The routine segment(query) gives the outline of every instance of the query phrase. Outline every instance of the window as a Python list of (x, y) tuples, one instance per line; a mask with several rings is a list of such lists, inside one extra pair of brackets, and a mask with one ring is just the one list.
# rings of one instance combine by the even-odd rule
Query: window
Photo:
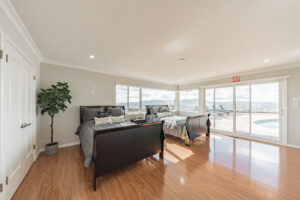
[(180, 111), (199, 111), (199, 92), (196, 88), (196, 90), (192, 90), (180, 91)]
[(123, 85), (116, 85), (116, 105), (123, 106), (125, 106), (125, 110), (128, 112), (139, 112), (140, 110), (139, 103), (140, 89), (136, 87), (132, 87)]
[(134, 87), (129, 87), (129, 112), (139, 112), (140, 110), (140, 88)]
[(176, 110), (176, 91), (162, 90), (153, 89), (143, 88), (142, 91), (142, 108), (144, 112), (145, 110), (145, 106), (148, 105), (168, 105), (171, 111), (172, 109), (172, 111)]
[[(126, 111), (129, 112), (140, 112), (140, 108), (142, 105), (142, 111), (145, 111), (145, 105), (168, 105), (171, 111), (177, 110), (176, 109), (176, 91), (153, 89), (135, 87), (117, 84), (116, 87), (116, 105), (126, 106), (125, 107)], [(142, 91), (142, 94), (140, 94), (140, 91)], [(142, 98), (139, 97), (142, 95)]]
[(126, 86), (120, 85), (116, 85), (116, 105), (123, 106), (125, 106), (125, 110), (128, 111), (128, 87)]
[[(279, 111), (280, 99), (280, 82), (272, 82), (268, 83), (233, 86), (224, 88), (216, 88), (206, 89), (206, 112), (212, 114), (211, 120), (212, 122), (212, 127), (217, 130), (230, 132), (234, 134), (245, 135), (252, 137), (261, 138), (278, 141), (280, 136), (280, 115)], [(235, 107), (234, 104), (234, 99), (235, 101)]]

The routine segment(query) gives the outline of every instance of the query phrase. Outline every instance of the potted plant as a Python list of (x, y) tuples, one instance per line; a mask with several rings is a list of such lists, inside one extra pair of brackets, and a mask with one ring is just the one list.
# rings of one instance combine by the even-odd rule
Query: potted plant
[(50, 126), (51, 130), (51, 142), (45, 145), (45, 154), (48, 155), (53, 155), (57, 153), (58, 149), (58, 142), (53, 142), (53, 128), (54, 116), (60, 112), (60, 110), (64, 112), (67, 108), (67, 103), (71, 103), (71, 97), (69, 88), (68, 83), (57, 82), (56, 85), (51, 85), (51, 87), (47, 89), (41, 89), (39, 93), (38, 94), (37, 103), (38, 105), (41, 109), (41, 113), (43, 116), (46, 112), (51, 118), (51, 122)]

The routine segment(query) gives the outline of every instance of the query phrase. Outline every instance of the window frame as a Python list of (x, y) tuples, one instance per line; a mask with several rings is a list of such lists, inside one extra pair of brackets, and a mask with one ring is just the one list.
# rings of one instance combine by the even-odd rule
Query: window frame
[[(175, 110), (169, 110), (172, 112), (177, 112), (178, 108), (178, 102), (177, 100), (178, 90), (164, 89), (159, 88), (145, 87), (133, 85), (120, 83), (115, 83), (115, 105), (117, 105), (117, 86), (126, 86), (127, 88), (127, 99), (126, 106), (127, 112), (131, 114), (137, 113), (145, 113), (145, 111), (143, 111), (143, 103), (142, 99), (143, 95), (143, 89), (149, 89), (154, 90), (167, 91), (174, 92), (175, 94)], [(139, 111), (135, 112), (129, 111), (130, 107), (130, 101), (129, 103), (130, 95), (129, 89), (130, 87), (139, 88)]]
[[(199, 102), (201, 101), (200, 94), (200, 89), (198, 88), (190, 88), (192, 89), (187, 89), (179, 90), (178, 93), (178, 111), (181, 113), (199, 113), (201, 109), (200, 108), (201, 103)], [(192, 91), (195, 90), (198, 92), (197, 99), (198, 97), (197, 102), (198, 109), (197, 111), (187, 110), (189, 111), (183, 110), (181, 110), (180, 101), (181, 103), (180, 93), (184, 91), (185, 92)]]
[[(259, 141), (267, 142), (277, 144), (283, 144), (283, 145), (287, 144), (287, 108), (287, 80), (291, 76), (283, 76), (279, 77), (274, 77), (261, 79), (251, 80), (236, 82), (227, 83), (223, 84), (211, 85), (201, 87), (204, 91), (204, 101), (203, 108), (205, 113), (207, 113), (206, 106), (206, 89), (214, 89), (214, 104), (215, 102), (215, 88), (220, 88), (233, 87), (233, 91), (234, 117), (233, 122), (234, 127), (233, 132), (220, 131), (212, 127), (211, 128), (213, 131), (222, 133), (239, 137), (258, 140)], [(241, 86), (250, 85), (250, 94), (251, 96), (251, 86), (260, 84), (269, 83), (273, 83), (278, 81), (279, 85), (279, 114), (280, 116), (279, 141), (273, 140), (257, 137), (253, 137), (245, 135), (239, 134), (242, 132), (236, 131), (236, 87)], [(250, 109), (252, 104), (251, 99), (250, 95)], [(251, 109), (250, 112), (251, 114)], [(250, 132), (251, 134), (251, 129)]]

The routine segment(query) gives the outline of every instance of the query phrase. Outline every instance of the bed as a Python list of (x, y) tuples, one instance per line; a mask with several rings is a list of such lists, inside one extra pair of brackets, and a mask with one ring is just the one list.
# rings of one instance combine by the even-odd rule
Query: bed
[(210, 132), (210, 124), (209, 115), (198, 115), (185, 117), (179, 116), (174, 116), (170, 111), (168, 105), (146, 105), (146, 121), (164, 121), (163, 130), (164, 130), (164, 134), (173, 136), (184, 140), (186, 145), (190, 145), (193, 140), (201, 135), (206, 134), (204, 135), (209, 136)]
[[(84, 166), (89, 167), (90, 163), (94, 160), (94, 178), (93, 182), (94, 190), (96, 190), (96, 178), (104, 174), (128, 164), (159, 153), (160, 158), (163, 158), (164, 142), (163, 121), (144, 123), (139, 124), (125, 121), (115, 123), (103, 124), (95, 126), (95, 122), (100, 118), (104, 121), (111, 116), (124, 118), (125, 114), (125, 108), (122, 106), (80, 106), (80, 125), (76, 133), (80, 139), (80, 145), (85, 157)], [(97, 116), (97, 120), (93, 119)]]

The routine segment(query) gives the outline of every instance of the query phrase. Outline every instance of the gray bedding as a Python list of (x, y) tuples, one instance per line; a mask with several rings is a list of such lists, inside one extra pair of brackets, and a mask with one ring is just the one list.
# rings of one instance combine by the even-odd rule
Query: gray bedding
[(160, 118), (160, 120), (164, 120), (164, 124), (163, 129), (165, 134), (171, 135), (182, 139), (184, 140), (187, 133), (186, 126), (186, 117), (176, 116), (172, 116), (170, 117), (166, 117)]
[(76, 133), (79, 137), (81, 145), (82, 148), (85, 156), (84, 166), (88, 168), (92, 160), (93, 149), (93, 145), (94, 131), (100, 130), (109, 129), (127, 126), (131, 126), (135, 124), (131, 122), (118, 123), (116, 124), (112, 124), (97, 126), (96, 128), (94, 120), (90, 120), (92, 121), (83, 122), (79, 127)]

